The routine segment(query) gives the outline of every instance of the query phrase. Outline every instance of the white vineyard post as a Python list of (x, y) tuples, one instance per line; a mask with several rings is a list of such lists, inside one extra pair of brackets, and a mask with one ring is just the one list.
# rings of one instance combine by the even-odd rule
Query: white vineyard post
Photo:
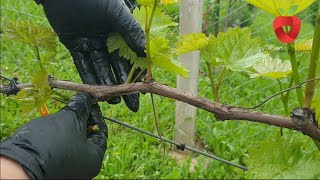
[[(195, 129), (196, 111), (196, 107), (177, 101), (176, 101), (175, 124), (175, 140), (179, 142), (184, 143), (189, 146), (194, 147), (195, 145)], [(202, 20), (203, 4), (203, 0), (183, 0), (181, 4), (180, 11), (180, 25), (179, 30), (180, 35), (201, 32), (202, 30)], [(188, 78), (184, 78), (180, 76), (177, 76), (177, 88), (191, 93), (197, 96), (198, 90), (199, 67), (200, 55), (200, 51), (195, 51), (190, 53), (179, 56), (179, 61), (184, 64), (186, 68), (190, 71)]]

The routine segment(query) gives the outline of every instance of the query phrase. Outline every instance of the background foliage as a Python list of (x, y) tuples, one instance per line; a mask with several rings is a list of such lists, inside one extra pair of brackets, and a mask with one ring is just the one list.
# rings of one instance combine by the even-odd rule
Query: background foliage
[[(270, 126), (244, 122), (216, 122), (213, 115), (198, 109), (197, 116), (197, 143), (208, 151), (234, 162), (248, 165), (251, 170), (247, 173), (214, 161), (207, 163), (205, 158), (199, 157), (194, 173), (189, 171), (189, 161), (180, 166), (167, 154), (162, 154), (161, 143), (157, 140), (150, 138), (114, 124), (108, 123), (109, 129), (109, 135), (108, 148), (101, 172), (97, 178), (248, 178), (252, 177), (267, 178), (288, 178), (292, 177), (311, 178), (320, 178), (315, 167), (319, 167), (319, 152), (309, 138), (297, 132), (285, 130), (284, 136), (279, 137), (280, 129)], [(214, 32), (215, 23), (219, 23), (219, 31), (225, 31), (230, 27), (239, 26), (243, 27), (251, 26), (253, 38), (260, 36), (267, 43), (271, 43), (280, 46), (271, 28), (272, 16), (247, 4), (243, 1), (230, 0), (220, 2), (220, 18), (218, 22), (214, 21), (214, 14), (209, 14), (209, 32)], [(228, 71), (224, 78), (223, 85), (220, 90), (220, 96), (221, 102), (239, 106), (252, 107), (279, 90), (277, 82), (267, 78), (251, 79), (242, 73)], [(21, 82), (29, 82), (34, 71), (38, 69), (37, 60), (31, 48), (25, 44), (13, 42), (5, 39), (1, 39), (1, 73), (8, 76), (17, 76)], [(151, 104), (149, 97), (142, 95), (139, 113), (133, 113), (128, 110), (123, 103), (112, 106), (106, 103), (101, 104), (104, 115), (118, 119), (143, 129), (156, 133)], [(35, 24), (49, 26), (41, 7), (29, 0), (1, 0), (1, 23), (13, 21), (29, 21)], [(1, 120), (0, 127), (2, 140), (23, 124), (33, 118), (39, 117), (39, 113), (26, 117), (22, 112), (21, 102), (1, 95)], [(60, 43), (56, 55), (46, 70), (57, 79), (81, 82), (70, 55)], [(155, 97), (159, 116), (159, 125), (162, 132), (167, 138), (174, 138), (174, 116), (175, 102), (166, 98)], [(314, 13), (317, 9), (318, 5), (314, 5), (297, 15), (303, 20), (303, 28), (299, 39), (313, 36)], [(213, 95), (209, 87), (209, 80), (204, 60), (201, 64), (199, 87), (199, 94), (213, 100)], [(283, 115), (282, 104), (279, 96), (257, 110)], [(169, 73), (155, 69), (153, 74), (157, 81), (175, 87), (176, 77)], [(305, 80), (306, 74), (305, 70), (309, 59), (309, 54), (298, 54), (301, 66), (301, 75)], [(175, 4), (168, 6), (165, 10), (177, 23), (179, 6)], [(62, 108), (63, 104), (50, 100), (47, 104), (50, 112), (53, 113)], [(169, 34), (171, 42), (177, 42), (177, 30), (173, 29)], [(292, 97), (289, 103), (290, 110), (298, 105), (296, 100)], [(277, 53), (274, 58), (288, 59), (286, 53)], [(205, 0), (205, 8), (215, 1)], [(282, 172), (274, 171), (275, 167), (279, 168)], [(72, 92), (62, 92), (70, 96)], [(282, 80), (287, 86), (289, 82)], [(221, 68), (216, 68), (218, 74)], [(172, 149), (167, 144), (167, 150)]]

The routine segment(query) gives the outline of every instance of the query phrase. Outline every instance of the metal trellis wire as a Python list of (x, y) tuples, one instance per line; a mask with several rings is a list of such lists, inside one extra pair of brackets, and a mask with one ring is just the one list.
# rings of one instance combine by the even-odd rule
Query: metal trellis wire
[(136, 131), (144, 134), (166, 142), (171, 144), (176, 145), (177, 149), (183, 151), (186, 149), (193, 152), (197, 153), (210, 158), (221, 162), (227, 164), (241, 169), (246, 171), (249, 169), (246, 167), (221, 158), (214, 155), (210, 154), (207, 153), (194, 148), (178, 142), (168, 139), (162, 136), (156, 135), (154, 134), (138, 128), (115, 119), (107, 117), (104, 116), (105, 119), (112, 122), (123, 126)]

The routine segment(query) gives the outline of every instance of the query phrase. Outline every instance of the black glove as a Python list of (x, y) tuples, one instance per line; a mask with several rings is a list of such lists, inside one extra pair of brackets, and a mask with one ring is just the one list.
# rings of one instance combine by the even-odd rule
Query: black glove
[[(72, 55), (74, 62), (83, 82), (87, 84), (91, 84), (112, 85), (121, 84), (125, 82), (132, 67), (129, 61), (118, 57), (117, 52), (111, 54), (107, 52), (106, 41), (109, 33), (113, 32), (117, 32), (121, 34), (129, 46), (136, 52), (138, 56), (145, 57), (145, 36), (143, 31), (131, 14), (129, 9), (123, 0), (38, 0), (38, 3), (42, 4), (47, 17), (51, 25), (59, 37), (60, 41), (65, 45)], [(128, 108), (137, 113), (139, 106), (139, 94), (130, 94), (123, 97)], [(114, 97), (107, 101), (111, 104), (116, 104), (121, 101), (120, 97)], [(127, 1), (128, 6), (132, 4), (132, 2)]]
[[(62, 178), (66, 179), (83, 178), (89, 179), (95, 177), (100, 171), (106, 147), (107, 135), (107, 127), (97, 105), (91, 106), (91, 97), (85, 93), (79, 93), (71, 99), (67, 106), (62, 109), (57, 113), (33, 120), (21, 127), (11, 136), (2, 142), (0, 148), (0, 154), (8, 157), (18, 162), (22, 165), (29, 176), (34, 179), (40, 179), (47, 178), (51, 179)], [(92, 132), (87, 132), (87, 128), (89, 124), (98, 124), (99, 130)]]

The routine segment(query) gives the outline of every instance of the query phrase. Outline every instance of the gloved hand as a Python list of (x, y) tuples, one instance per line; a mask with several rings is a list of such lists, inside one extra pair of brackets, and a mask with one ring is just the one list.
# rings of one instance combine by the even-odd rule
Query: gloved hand
[[(107, 127), (97, 105), (91, 105), (91, 97), (85, 93), (79, 93), (73, 97), (67, 105), (57, 113), (33, 120), (29, 122), (20, 128), (12, 135), (2, 142), (0, 148), (0, 154), (8, 157), (16, 161), (22, 165), (28, 175), (34, 179), (41, 179), (45, 178), (54, 179), (60, 178), (67, 179), (90, 179), (94, 177), (99, 173), (106, 148), (107, 134)], [(86, 132), (88, 125), (98, 124), (99, 130), (92, 132)]]
[[(107, 36), (111, 32), (117, 32), (121, 34), (129, 46), (136, 52), (138, 56), (145, 56), (145, 36), (143, 31), (132, 15), (124, 0), (36, 0), (36, 2), (42, 4), (46, 15), (51, 25), (61, 41), (70, 52), (73, 58), (74, 62), (83, 82), (87, 84), (92, 84), (111, 85), (122, 84), (125, 82), (132, 67), (129, 61), (118, 57), (117, 52), (111, 54), (108, 53), (106, 45)], [(128, 108), (137, 113), (139, 106), (139, 95), (137, 94), (122, 96)], [(121, 101), (120, 97), (114, 97), (107, 101), (111, 104), (116, 104)], [(131, 0), (126, 3), (131, 6)]]

